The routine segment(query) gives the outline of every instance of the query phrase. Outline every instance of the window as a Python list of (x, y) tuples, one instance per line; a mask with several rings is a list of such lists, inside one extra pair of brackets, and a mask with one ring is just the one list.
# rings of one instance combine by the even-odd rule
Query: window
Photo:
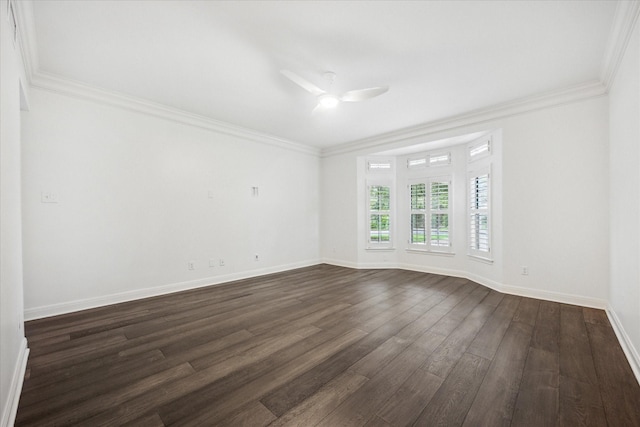
[(391, 187), (388, 185), (369, 185), (368, 190), (368, 217), (369, 221), (368, 240), (371, 247), (391, 247)]
[(451, 162), (451, 154), (449, 153), (443, 153), (441, 154), (430, 155), (429, 158), (429, 166), (431, 167), (438, 166), (442, 166), (449, 165)]
[(427, 166), (428, 162), (428, 158), (425, 156), (420, 156), (422, 157), (410, 158), (407, 161), (407, 168), (411, 170), (418, 169), (423, 169)]
[(412, 157), (407, 159), (407, 168), (410, 170), (424, 169), (439, 166), (447, 166), (451, 164), (451, 152), (444, 152), (446, 153), (432, 154), (423, 154), (417, 157)]
[(367, 163), (367, 168), (369, 172), (391, 172), (393, 164), (391, 160), (369, 160)]
[(468, 147), (468, 153), (469, 161), (472, 162), (491, 155), (491, 138), (487, 138), (473, 144)]
[(469, 183), (469, 249), (470, 255), (475, 255), (483, 257), (487, 257), (490, 252), (491, 223), (490, 210), (490, 174), (488, 170), (484, 170), (470, 174)]
[(409, 185), (410, 213), (410, 233), (409, 244), (415, 249), (442, 251), (448, 251), (451, 246), (450, 233), (450, 211), (449, 205), (451, 184), (448, 178), (430, 178)]

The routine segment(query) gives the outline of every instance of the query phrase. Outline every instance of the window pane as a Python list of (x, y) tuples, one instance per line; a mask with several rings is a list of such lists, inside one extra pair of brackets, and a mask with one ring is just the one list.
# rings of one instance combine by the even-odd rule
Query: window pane
[(390, 210), (390, 188), (383, 186), (372, 186), (370, 189), (370, 210), (374, 211), (381, 210)]
[(411, 210), (424, 210), (426, 207), (426, 186), (423, 182), (418, 184), (411, 184)]
[(489, 250), (489, 240), (488, 217), (486, 214), (475, 213), (470, 215), (470, 226), (471, 230), (470, 241), (470, 245), (471, 249), (488, 252)]
[(379, 240), (379, 227), (380, 229), (379, 222), (380, 224), (379, 218), (380, 220), (379, 215), (371, 215), (370, 218), (370, 241), (374, 242), (378, 242)]
[(483, 143), (469, 148), (469, 155), (471, 159), (473, 159), (482, 155), (489, 154), (490, 150), (490, 143), (491, 142), (487, 141)]
[(430, 166), (432, 166), (445, 165), (450, 163), (450, 153), (444, 153), (446, 154), (432, 155), (429, 158), (429, 162)]
[(416, 244), (426, 244), (425, 214), (411, 214), (411, 243)]
[(449, 214), (432, 214), (431, 217), (430, 244), (433, 246), (449, 246), (450, 242), (449, 237)]
[(431, 210), (444, 210), (448, 209), (449, 199), (449, 184), (446, 182), (432, 182), (430, 192), (431, 190)]
[(385, 215), (372, 214), (370, 217), (370, 242), (388, 242), (389, 240), (390, 220), (389, 215)]

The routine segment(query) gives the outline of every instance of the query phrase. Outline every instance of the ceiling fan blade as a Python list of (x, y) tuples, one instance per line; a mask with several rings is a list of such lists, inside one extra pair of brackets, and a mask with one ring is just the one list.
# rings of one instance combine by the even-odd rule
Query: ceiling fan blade
[(279, 71), (286, 77), (306, 90), (317, 96), (327, 93), (316, 86), (312, 83), (292, 72), (288, 70), (282, 69), (284, 70)]
[(340, 98), (341, 101), (348, 102), (356, 102), (361, 101), (378, 96), (388, 91), (389, 87), (385, 86), (383, 87), (378, 87), (356, 90), (349, 91), (343, 94)]

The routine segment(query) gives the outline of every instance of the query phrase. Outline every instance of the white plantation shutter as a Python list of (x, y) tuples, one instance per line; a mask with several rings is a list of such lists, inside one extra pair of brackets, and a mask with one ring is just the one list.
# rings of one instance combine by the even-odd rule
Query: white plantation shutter
[(449, 153), (442, 153), (440, 154), (434, 154), (429, 156), (429, 166), (431, 167), (438, 166), (442, 166), (449, 165), (451, 162), (451, 154)]
[(491, 155), (491, 138), (487, 138), (482, 140), (479, 142), (473, 144), (468, 147), (468, 153), (469, 161), (472, 162)]
[(424, 178), (408, 185), (410, 205), (410, 230), (409, 245), (415, 249), (431, 251), (448, 251), (451, 245), (450, 232), (450, 192), (451, 186), (449, 177), (441, 178)]
[(428, 162), (428, 158), (425, 156), (420, 156), (422, 157), (411, 158), (407, 160), (407, 168), (411, 170), (414, 169), (423, 169), (427, 166)]
[(449, 220), (450, 182), (442, 180), (430, 180), (430, 245), (436, 247), (446, 247), (450, 246), (449, 225)]
[(470, 253), (475, 254), (482, 253), (486, 254), (490, 252), (490, 173), (487, 171), (471, 174), (469, 182), (469, 245)]
[(410, 192), (411, 216), (411, 226), (410, 244), (426, 246), (427, 242), (426, 225), (426, 214), (427, 202), (426, 183), (422, 182), (409, 185)]
[(391, 160), (369, 160), (367, 163), (367, 168), (369, 172), (391, 172), (393, 164)]
[(368, 185), (368, 195), (369, 199), (368, 206), (368, 242), (378, 247), (382, 247), (391, 246), (391, 187), (388, 185)]

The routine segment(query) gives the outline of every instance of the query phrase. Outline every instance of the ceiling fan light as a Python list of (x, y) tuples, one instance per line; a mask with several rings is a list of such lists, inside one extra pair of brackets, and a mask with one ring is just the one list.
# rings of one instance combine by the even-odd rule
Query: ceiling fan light
[(337, 106), (340, 101), (339, 100), (336, 96), (329, 94), (323, 94), (325, 95), (321, 95), (318, 99), (319, 105), (320, 105), (325, 108), (333, 108)]

